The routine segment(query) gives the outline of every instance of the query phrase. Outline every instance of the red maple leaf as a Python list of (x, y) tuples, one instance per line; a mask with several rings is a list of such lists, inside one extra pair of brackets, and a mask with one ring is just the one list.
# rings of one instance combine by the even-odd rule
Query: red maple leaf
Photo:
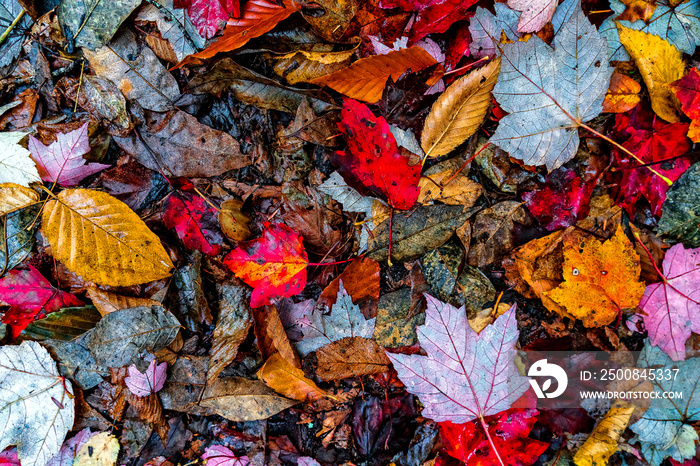
[[(528, 466), (534, 463), (541, 454), (548, 448), (548, 444), (535, 439), (527, 438), (537, 420), (538, 410), (533, 408), (513, 408), (494, 415), (485, 417), (484, 421), (488, 427), (489, 433), (500, 458), (509, 466)], [(446, 450), (449, 455), (471, 466), (492, 466), (500, 463), (478, 419), (464, 424), (455, 424), (449, 421), (439, 423), (440, 433)]]
[(288, 297), (301, 293), (307, 281), (306, 268), (308, 264), (308, 257), (304, 249), (301, 236), (284, 224), (273, 224), (264, 231), (262, 237), (249, 242), (239, 243), (239, 247), (228, 254), (224, 259), (224, 264), (239, 278), (254, 288), (251, 297), (251, 307), (257, 307), (271, 304), (270, 298)]
[(654, 171), (675, 182), (692, 164), (688, 154), (692, 145), (686, 136), (689, 124), (685, 123), (667, 123), (653, 116), (651, 122), (645, 121), (646, 112), (640, 111), (629, 114), (616, 114), (616, 128), (623, 128), (630, 137), (622, 144), (624, 148), (636, 155), (647, 166), (643, 166), (623, 151), (613, 149), (613, 162), (622, 175), (619, 183), (620, 189), (617, 196), (617, 201), (630, 215), (634, 215), (637, 201), (643, 196), (649, 201), (654, 215), (661, 215), (661, 211), (669, 186), (667, 182), (657, 175)]
[(190, 19), (200, 35), (206, 39), (209, 39), (217, 34), (220, 29), (225, 26), (230, 16), (240, 17), (240, 6), (238, 0), (174, 0), (174, 8), (186, 8)]
[(411, 44), (432, 33), (441, 33), (446, 31), (455, 21), (467, 19), (467, 9), (477, 3), (477, 0), (382, 0), (379, 4), (381, 8), (388, 9), (399, 8), (405, 11), (413, 11), (417, 12), (416, 18), (409, 35)]
[(409, 160), (399, 152), (395, 139), (384, 117), (375, 117), (367, 106), (351, 99), (345, 99), (338, 127), (347, 139), (348, 152), (338, 152), (340, 162), (364, 185), (377, 194), (386, 197), (392, 207), (404, 210), (410, 209), (415, 203), (420, 192), (418, 185), (421, 169), (421, 164), (409, 165)]
[(219, 227), (217, 210), (200, 196), (191, 193), (180, 191), (175, 191), (169, 196), (164, 205), (163, 222), (167, 228), (174, 228), (178, 236), (188, 248), (195, 249), (207, 254), (215, 255), (220, 252), (223, 236)]
[(4, 315), (1, 321), (11, 326), (13, 337), (16, 337), (28, 324), (36, 319), (65, 307), (75, 307), (85, 305), (74, 296), (53, 287), (47, 279), (43, 277), (39, 271), (31, 266), (25, 270), (10, 270), (0, 281), (0, 301), (11, 307)]
[(522, 197), (531, 213), (550, 231), (574, 225), (579, 219), (584, 217), (588, 214), (590, 197), (597, 178), (586, 183), (572, 170), (560, 168), (547, 175), (545, 186), (539, 190), (524, 193)]
[(692, 121), (687, 134), (689, 138), (695, 142), (700, 142), (700, 71), (696, 68), (692, 68), (687, 75), (669, 85), (672, 89), (680, 102), (683, 111)]

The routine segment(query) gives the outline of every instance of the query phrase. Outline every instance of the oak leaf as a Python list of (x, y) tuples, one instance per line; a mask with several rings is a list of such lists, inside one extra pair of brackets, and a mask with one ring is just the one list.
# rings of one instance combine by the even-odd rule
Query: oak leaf
[(620, 40), (634, 60), (646, 85), (650, 95), (652, 108), (656, 114), (668, 122), (675, 123), (680, 121), (679, 112), (680, 104), (668, 85), (682, 78), (685, 72), (685, 65), (680, 52), (677, 48), (655, 35), (625, 27), (621, 24), (617, 23)]
[(283, 6), (273, 1), (267, 0), (248, 0), (244, 5), (241, 12), (240, 18), (229, 19), (223, 35), (203, 51), (189, 56), (177, 64), (175, 68), (191, 65), (201, 64), (201, 60), (213, 57), (220, 53), (233, 51), (245, 45), (249, 40), (262, 35), (271, 30), (281, 21), (285, 19), (298, 10), (299, 6), (291, 0), (283, 0)]
[(578, 148), (579, 140), (577, 129), (602, 112), (602, 104), (613, 70), (608, 64), (606, 43), (586, 17), (577, 3), (571, 16), (562, 26), (554, 39), (554, 50), (538, 37), (503, 45), (501, 71), (493, 93), (501, 108), (509, 114), (501, 119), (491, 141), (516, 158), (528, 165), (546, 165), (549, 170), (555, 169), (574, 157)]
[(603, 102), (603, 112), (608, 113), (622, 113), (631, 110), (640, 102), (641, 98), (639, 94), (641, 87), (634, 79), (624, 74), (614, 71), (611, 79), (610, 86)]
[(680, 79), (669, 84), (679, 102), (680, 102), (683, 113), (692, 120), (687, 135), (693, 142), (700, 142), (700, 71), (696, 68), (692, 68), (687, 74)]
[(67, 187), (73, 187), (86, 177), (99, 172), (110, 166), (98, 163), (86, 163), (83, 156), (90, 151), (88, 136), (88, 122), (77, 130), (66, 133), (58, 133), (55, 142), (47, 146), (30, 134), (28, 145), (39, 170), (42, 180), (46, 182), (54, 182)]
[(285, 396), (292, 399), (305, 402), (314, 402), (328, 395), (311, 380), (306, 377), (301, 369), (296, 368), (278, 353), (276, 353), (269, 358), (257, 373), (258, 378), (267, 384), (268, 387)]
[(251, 307), (257, 307), (271, 304), (270, 298), (289, 297), (300, 293), (306, 284), (306, 267), (308, 263), (308, 258), (302, 242), (302, 237), (284, 224), (274, 224), (265, 229), (261, 238), (242, 244), (236, 249), (227, 254), (223, 262), (239, 278), (254, 288), (251, 297)]
[(345, 136), (348, 144), (348, 151), (338, 153), (340, 161), (359, 181), (374, 192), (387, 198), (390, 205), (397, 209), (407, 210), (413, 207), (420, 192), (417, 186), (420, 178), (421, 167), (419, 163), (410, 166), (408, 157), (399, 152), (395, 139), (384, 117), (376, 117), (367, 106), (351, 99), (346, 99), (341, 113), (342, 117), (337, 126)]
[(428, 356), (396, 354), (387, 354), (408, 392), (417, 395), (424, 406), (423, 415), (438, 422), (449, 421), (456, 423), (464, 423), (509, 409), (512, 403), (528, 389), (527, 378), (519, 376), (514, 360), (518, 333), (514, 306), (479, 333), (474, 332), (469, 325), (464, 307), (458, 309), (426, 294), (428, 306), (426, 312), (426, 323), (417, 329), (418, 340)]
[[(417, 72), (437, 64), (433, 57), (420, 47), (415, 46), (409, 48), (390, 52), (384, 55), (374, 55), (357, 61), (348, 67), (331, 74), (312, 80), (314, 84), (325, 85), (338, 92), (350, 98), (370, 103), (376, 103), (380, 100), (387, 81), (390, 77), (394, 82), (408, 70)], [(428, 83), (432, 85), (442, 77), (443, 72), (442, 68), (438, 68), (429, 79)]]
[(115, 286), (129, 286), (156, 280), (169, 276), (173, 265), (160, 240), (130, 208), (112, 196), (101, 192), (82, 189), (66, 189), (46, 203), (42, 216), (42, 230), (51, 246), (52, 255), (78, 275), (97, 284)]
[(643, 295), (643, 285), (638, 281), (641, 269), (640, 260), (631, 243), (619, 226), (614, 235), (605, 242), (594, 239), (576, 241), (573, 236), (564, 237), (563, 251), (564, 255), (563, 272), (564, 282), (554, 289), (544, 294), (566, 310), (563, 316), (581, 320), (586, 327), (596, 327), (608, 325), (619, 316), (623, 309), (634, 309)]
[(482, 123), (492, 102), (491, 92), (496, 84), (500, 70), (501, 60), (497, 58), (489, 64), (458, 79), (445, 90), (433, 105), (426, 119), (421, 138), (421, 146), (427, 157), (438, 157), (446, 155), (473, 135)]

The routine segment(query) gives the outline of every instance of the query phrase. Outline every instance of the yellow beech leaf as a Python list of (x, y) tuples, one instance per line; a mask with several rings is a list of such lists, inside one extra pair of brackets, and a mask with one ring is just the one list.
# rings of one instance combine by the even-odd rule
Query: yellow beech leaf
[(434, 166), (426, 171), (419, 181), (420, 194), (417, 200), (421, 205), (429, 204), (435, 201), (439, 201), (445, 204), (454, 205), (462, 205), (470, 208), (481, 194), (482, 190), (480, 185), (472, 180), (468, 176), (468, 169), (464, 169), (460, 171), (460, 164), (454, 159), (450, 159)]
[(421, 141), (421, 146), (428, 157), (437, 157), (447, 154), (476, 132), (485, 117), (492, 100), (491, 93), (497, 81), (501, 62), (498, 58), (489, 64), (462, 77), (456, 81), (442, 93), (432, 107), (425, 121)]
[(154, 305), (162, 306), (162, 303), (151, 299), (145, 298), (126, 296), (102, 290), (93, 285), (88, 288), (87, 292), (87, 296), (91, 299), (94, 306), (102, 316), (117, 311), (134, 307), (150, 307)]
[(623, 309), (635, 308), (643, 295), (644, 287), (639, 281), (641, 266), (640, 259), (628, 238), (624, 234), (619, 225), (616, 233), (605, 242), (594, 239), (584, 239), (573, 236), (565, 236), (563, 242), (563, 274), (564, 282), (552, 290), (543, 294), (564, 308), (569, 316), (581, 320), (586, 327), (597, 327), (607, 325), (613, 321)]
[(116, 437), (107, 432), (102, 432), (93, 436), (84, 444), (80, 448), (73, 462), (73, 466), (112, 466), (116, 463), (120, 448), (119, 442)]
[(33, 204), (39, 202), (40, 198), (38, 193), (33, 189), (13, 183), (0, 183), (0, 215), (5, 215)]
[(325, 396), (329, 396), (312, 381), (305, 376), (302, 370), (295, 367), (290, 363), (279, 353), (275, 353), (264, 364), (257, 374), (258, 378), (275, 391), (287, 397), (298, 401), (313, 402)]
[(291, 84), (295, 84), (299, 82), (309, 82), (317, 78), (328, 75), (347, 67), (350, 63), (351, 58), (355, 51), (353, 48), (352, 50), (336, 52), (314, 52), (300, 51), (287, 54), (277, 58), (274, 68), (275, 73), (284, 78)]
[(672, 91), (669, 84), (683, 77), (685, 70), (685, 65), (680, 51), (668, 42), (655, 35), (631, 29), (616, 23), (621, 43), (624, 45), (629, 54), (633, 58), (646, 85), (650, 95), (653, 110), (658, 116), (671, 123), (680, 122), (679, 112), (680, 105)]
[(640, 84), (630, 77), (615, 71), (612, 76), (609, 89), (605, 97), (603, 104), (603, 112), (610, 113), (622, 113), (630, 110), (636, 106), (640, 101), (639, 92), (642, 90)]
[(46, 203), (42, 217), (42, 231), (50, 244), (53, 255), (69, 269), (82, 277), (99, 285), (120, 286), (129, 286), (161, 279), (169, 276), (173, 265), (159, 239), (127, 205), (106, 193), (83, 189), (67, 189)]
[(617, 450), (619, 440), (626, 427), (635, 408), (633, 404), (627, 402), (617, 401), (609, 410), (594, 430), (586, 441), (579, 449), (574, 457), (574, 463), (578, 466), (603, 466), (607, 465), (609, 459)]

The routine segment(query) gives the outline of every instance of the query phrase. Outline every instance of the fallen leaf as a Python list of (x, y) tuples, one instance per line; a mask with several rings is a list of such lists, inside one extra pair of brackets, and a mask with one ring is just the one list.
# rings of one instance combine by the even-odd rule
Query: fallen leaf
[(683, 113), (692, 120), (687, 135), (694, 142), (700, 142), (700, 71), (696, 68), (692, 68), (689, 72), (680, 79), (669, 84), (679, 102), (680, 102)]
[(46, 203), (42, 216), (42, 230), (51, 246), (53, 256), (80, 276), (97, 284), (116, 286), (128, 286), (160, 279), (169, 276), (173, 265), (158, 237), (150, 231), (143, 221), (122, 202), (105, 193), (80, 189), (69, 189), (63, 191)]
[(438, 0), (424, 3), (417, 13), (410, 34), (410, 38), (412, 42), (418, 41), (429, 34), (445, 32), (454, 22), (468, 18), (469, 14), (467, 10), (476, 3), (474, 0)]
[(249, 40), (262, 35), (271, 30), (279, 23), (297, 11), (298, 5), (290, 0), (283, 0), (283, 6), (272, 1), (264, 0), (248, 0), (244, 5), (239, 18), (229, 20), (222, 36), (203, 51), (189, 56), (176, 65), (176, 68), (196, 64), (200, 64), (203, 59), (211, 58), (220, 53), (233, 51), (245, 45)]
[(160, 199), (169, 187), (167, 180), (161, 174), (151, 170), (134, 161), (130, 161), (119, 165), (111, 169), (103, 171), (92, 186), (113, 196), (126, 204), (135, 211), (140, 211), (151, 206), (156, 199)]
[(360, 257), (349, 264), (341, 274), (329, 283), (318, 298), (318, 305), (331, 307), (336, 302), (342, 280), (342, 286), (356, 304), (362, 301), (369, 300), (377, 301), (380, 296), (380, 284), (381, 270), (379, 265), (375, 260), (365, 257)]
[(489, 64), (458, 79), (447, 88), (433, 105), (425, 121), (425, 125), (421, 137), (421, 146), (427, 157), (438, 157), (448, 154), (474, 134), (484, 121), (492, 100), (491, 92), (496, 84), (500, 70), (501, 60), (497, 58)]
[(513, 9), (521, 12), (517, 31), (521, 33), (532, 33), (540, 31), (552, 18), (558, 3), (557, 1), (547, 0), (508, 0), (508, 6)]
[[(31, 339), (37, 341), (42, 341), (48, 339), (61, 340), (68, 341), (76, 338), (93, 328), (101, 318), (100, 314), (93, 306), (86, 306), (82, 307), (65, 307), (49, 314), (30, 323), (22, 331), (19, 336), (20, 339)], [(5, 314), (9, 317), (10, 310)]]
[(170, 308), (178, 317), (184, 321), (186, 328), (193, 332), (197, 330), (200, 324), (213, 325), (213, 319), (209, 305), (204, 293), (201, 264), (203, 256), (199, 251), (191, 251), (184, 259), (183, 264), (173, 273), (172, 284), (169, 295)]
[[(196, 30), (185, 11), (173, 7), (173, 0), (159, 0), (159, 3), (166, 9), (167, 13), (153, 5), (145, 5), (140, 11), (136, 19), (142, 21), (150, 21), (155, 22), (162, 37), (168, 41), (179, 62), (187, 56), (195, 53), (204, 46), (205, 41)], [(177, 22), (171, 21), (171, 17), (175, 18)]]
[(102, 432), (96, 434), (89, 438), (87, 442), (81, 446), (76, 455), (73, 466), (115, 466), (120, 449), (120, 445), (118, 439), (108, 432)]
[(28, 134), (20, 132), (1, 132), (0, 137), (0, 183), (15, 183), (27, 187), (33, 182), (42, 182), (38, 171), (29, 151), (23, 147), (18, 143)]
[(216, 255), (220, 252), (223, 238), (218, 221), (218, 213), (216, 208), (206, 199), (200, 195), (178, 190), (170, 194), (164, 204), (163, 221), (166, 228), (174, 229), (186, 247), (197, 250), (210, 255)]
[(30, 265), (27, 270), (11, 270), (4, 277), (0, 278), (0, 301), (11, 308), (3, 315), (2, 322), (9, 324), (15, 337), (31, 322), (37, 318), (42, 312), (48, 314), (65, 307), (82, 306), (82, 302), (74, 296), (53, 287), (46, 278), (44, 278), (38, 270)]
[(617, 16), (616, 20), (622, 21), (623, 20), (633, 22), (640, 20), (649, 23), (656, 8), (656, 0), (621, 0), (626, 8), (621, 14)]
[(82, 81), (73, 85), (65, 90), (66, 97), (87, 111), (96, 120), (101, 120), (108, 129), (109, 133), (118, 136), (125, 136), (134, 128), (128, 112), (126, 99), (120, 90), (112, 81), (99, 76), (85, 75)]
[(212, 337), (211, 356), (207, 370), (207, 380), (211, 383), (235, 358), (241, 345), (246, 338), (253, 323), (251, 316), (249, 304), (249, 292), (241, 285), (217, 284), (217, 289), (220, 298), (218, 319)]
[(146, 113), (147, 122), (143, 131), (138, 130), (127, 138), (114, 138), (116, 144), (149, 169), (162, 173), (166, 176), (181, 177), (207, 177), (220, 175), (227, 171), (241, 168), (252, 164), (252, 159), (241, 152), (238, 141), (225, 132), (216, 130), (199, 122), (195, 117), (183, 111), (177, 110), (166, 113)]
[(249, 214), (243, 211), (243, 202), (237, 199), (230, 199), (223, 202), (221, 205), (218, 217), (220, 226), (223, 233), (226, 237), (236, 242), (248, 240), (253, 236), (249, 226), (251, 221)]
[(20, 2), (14, 1), (4, 1), (0, 10), (0, 22), (5, 28), (12, 24), (19, 18), (15, 28), (9, 33), (7, 38), (0, 46), (0, 67), (6, 67), (12, 64), (15, 59), (19, 56), (26, 39), (25, 31), (31, 29), (32, 21), (27, 15), (20, 17), (21, 13), (24, 9)]
[(10, 270), (22, 263), (31, 253), (35, 243), (36, 230), (38, 229), (38, 223), (36, 219), (40, 212), (40, 207), (35, 205), (4, 215), (0, 215), (0, 277)]
[(138, 0), (113, 0), (109, 1), (93, 0), (87, 2), (75, 0), (61, 0), (57, 12), (60, 24), (65, 36), (76, 43), (75, 45), (93, 50), (108, 43), (117, 31), (124, 20), (131, 14), (133, 10), (142, 3)]
[(523, 203), (515, 201), (503, 201), (477, 213), (472, 229), (472, 237), (475, 243), (469, 248), (468, 259), (469, 264), (478, 267), (482, 267), (491, 263), (512, 249), (516, 242), (515, 234), (516, 224), (527, 225), (531, 223), (531, 219), (523, 207)]
[(312, 403), (328, 395), (311, 380), (306, 377), (301, 369), (294, 367), (284, 358), (278, 353), (275, 354), (269, 358), (257, 373), (258, 378), (263, 381), (266, 385), (282, 395), (295, 400)]
[(375, 330), (373, 337), (377, 343), (386, 348), (406, 347), (417, 343), (416, 327), (425, 324), (425, 312), (418, 312), (421, 310), (412, 307), (411, 290), (406, 288), (385, 294), (379, 299)]
[(700, 174), (700, 164), (695, 163), (673, 184), (666, 194), (666, 199), (662, 207), (662, 212), (657, 231), (658, 235), (667, 235), (682, 242), (688, 247), (700, 247), (700, 231), (697, 227), (700, 222), (700, 195), (696, 189)]
[(219, 445), (215, 445), (207, 448), (201, 458), (206, 466), (248, 466), (250, 463), (249, 458), (246, 456), (237, 457), (229, 448)]
[[(225, 9), (224, 4), (230, 3), (230, 0), (176, 0), (177, 8), (183, 8), (186, 4), (188, 14), (191, 21), (201, 36), (205, 39), (210, 39), (216, 35), (220, 29), (224, 27), (229, 17), (229, 12)], [(237, 0), (234, 1), (240, 15), (240, 7)]]
[(578, 466), (603, 466), (607, 465), (609, 459), (618, 449), (618, 443), (626, 427), (635, 408), (633, 404), (625, 402), (619, 401), (612, 406), (601, 420), (583, 445), (579, 448), (574, 457), (575, 464)]
[(349, 185), (339, 173), (336, 171), (330, 174), (328, 179), (318, 186), (318, 190), (328, 195), (333, 199), (341, 204), (345, 212), (356, 212), (365, 213), (372, 208), (373, 198), (362, 196), (359, 192)]
[(254, 288), (251, 298), (251, 306), (255, 308), (264, 305), (270, 305), (270, 297), (288, 297), (300, 293), (306, 284), (306, 267), (308, 263), (308, 258), (299, 235), (284, 224), (274, 224), (266, 228), (262, 237), (244, 244), (240, 244), (238, 248), (230, 252), (224, 259), (224, 264), (239, 278)]
[(97, 433), (91, 432), (90, 428), (86, 428), (77, 433), (75, 436), (63, 443), (62, 447), (54, 457), (50, 459), (46, 466), (72, 466), (76, 455), (82, 446), (95, 434)]
[(477, 7), (475, 16), (470, 20), (469, 30), (471, 37), (469, 48), (471, 55), (476, 58), (491, 57), (499, 53), (497, 49), (503, 35), (508, 40), (513, 41), (517, 41), (521, 35), (517, 30), (519, 19), (519, 15), (514, 11), (502, 3), (494, 3), (495, 16), (487, 8)]
[(0, 215), (6, 215), (34, 204), (38, 203), (40, 199), (39, 194), (34, 190), (15, 183), (0, 183)]
[(320, 15), (316, 12), (307, 15), (302, 9), (302, 14), (304, 18), (312, 27), (317, 34), (326, 40), (332, 42), (339, 42), (348, 29), (356, 14), (358, 9), (358, 0), (318, 0), (315, 2), (316, 8), (321, 10)]
[(466, 169), (460, 170), (461, 166), (458, 158), (447, 160), (434, 165), (425, 171), (419, 182), (420, 194), (417, 200), (420, 204), (426, 205), (438, 201), (450, 205), (460, 205), (468, 208), (473, 206), (482, 192), (482, 186), (470, 179)]
[(390, 362), (386, 356), (383, 349), (372, 339), (357, 337), (347, 337), (327, 344), (316, 351), (318, 362), (317, 375), (322, 381), (338, 380), (353, 377), (357, 377), (385, 372), (388, 370)]
[(634, 79), (615, 70), (612, 75), (609, 88), (606, 94), (603, 104), (603, 113), (622, 113), (630, 110), (636, 106), (641, 100), (640, 94), (641, 86)]
[(655, 113), (668, 122), (675, 123), (680, 121), (679, 112), (679, 103), (672, 90), (668, 85), (682, 78), (685, 71), (685, 64), (679, 50), (659, 37), (648, 33), (628, 28), (618, 22), (618, 30), (621, 42), (625, 47), (637, 66), (650, 94), (652, 107)]
[[(433, 57), (420, 47), (415, 47), (390, 52), (385, 55), (374, 55), (357, 61), (348, 67), (331, 74), (313, 80), (313, 84), (324, 85), (352, 99), (360, 100), (369, 103), (376, 103), (380, 100), (387, 81), (390, 77), (395, 81), (409, 69), (414, 73), (437, 64)], [(438, 81), (442, 76), (443, 70), (437, 69), (427, 81), (431, 85)]]
[[(424, 407), (421, 415), (439, 422), (450, 421), (456, 423), (464, 423), (509, 409), (512, 403), (528, 389), (525, 377), (519, 375), (514, 362), (518, 333), (514, 306), (478, 334), (469, 327), (465, 310), (441, 302), (426, 294), (428, 305), (426, 313), (426, 323), (417, 329), (419, 341), (428, 356), (395, 354), (387, 354), (407, 390), (419, 397)], [(450, 343), (446, 345), (445, 335), (449, 338)]]
[(563, 316), (581, 320), (586, 327), (598, 327), (607, 325), (617, 318), (624, 309), (635, 309), (643, 293), (643, 286), (638, 280), (641, 268), (640, 260), (631, 243), (619, 226), (614, 236), (604, 242), (594, 239), (576, 241), (568, 236), (564, 238), (564, 255), (563, 272), (564, 282), (556, 288), (544, 294), (567, 311)]
[(334, 52), (310, 52), (302, 50), (297, 52), (293, 52), (274, 58), (275, 62), (274, 69), (275, 73), (291, 84), (295, 84), (301, 82), (309, 82), (317, 78), (328, 75), (348, 67), (355, 50), (351, 50)]
[(103, 290), (94, 286), (90, 286), (87, 291), (87, 296), (91, 299), (93, 304), (103, 316), (112, 312), (135, 307), (149, 307), (155, 305), (160, 305), (160, 303), (152, 299), (127, 296), (121, 295)]
[(163, 362), (158, 365), (156, 359), (153, 359), (144, 373), (140, 372), (134, 363), (128, 367), (128, 376), (123, 380), (131, 393), (138, 397), (145, 397), (157, 392), (162, 389), (166, 379), (167, 363)]
[(348, 142), (348, 151), (338, 153), (341, 163), (366, 186), (374, 192), (389, 199), (389, 204), (398, 209), (407, 210), (413, 206), (419, 194), (418, 184), (421, 168), (420, 164), (409, 165), (409, 159), (400, 153), (388, 125), (383, 117), (375, 117), (367, 106), (354, 100), (346, 99), (343, 106), (341, 122), (337, 125)]
[[(501, 72), (493, 93), (501, 108), (509, 114), (502, 118), (490, 141), (509, 153), (513, 157), (529, 165), (546, 165), (548, 170), (554, 170), (575, 156), (579, 143), (578, 128), (602, 112), (602, 104), (613, 70), (608, 64), (606, 43), (583, 13), (577, 3), (574, 12), (554, 38), (554, 50), (538, 37), (503, 45)], [(546, 73), (540, 73), (544, 67), (553, 71)]]
[(94, 163), (86, 163), (83, 156), (91, 151), (88, 139), (88, 125), (86, 122), (80, 129), (67, 133), (59, 133), (55, 142), (48, 146), (44, 144), (30, 134), (28, 145), (43, 181), (59, 184), (66, 187), (73, 187), (86, 177), (99, 172), (109, 167), (109, 165)]
[(675, 361), (684, 360), (686, 355), (685, 344), (692, 332), (700, 334), (700, 328), (696, 323), (700, 314), (700, 303), (694, 299), (695, 292), (695, 285), (700, 274), (700, 270), (698, 266), (700, 255), (700, 249), (687, 249), (681, 244), (677, 244), (666, 252), (663, 263), (663, 274), (661, 282), (649, 285), (645, 289), (644, 294), (639, 303), (639, 308), (645, 313), (644, 320), (649, 336), (649, 342), (660, 348)]
[(74, 410), (73, 389), (69, 382), (60, 377), (54, 361), (43, 347), (36, 342), (26, 341), (18, 346), (7, 345), (0, 347), (0, 427), (0, 452), (11, 445), (16, 445), (19, 458), (24, 466), (43, 466), (59, 451), (66, 435), (73, 425), (75, 415)]

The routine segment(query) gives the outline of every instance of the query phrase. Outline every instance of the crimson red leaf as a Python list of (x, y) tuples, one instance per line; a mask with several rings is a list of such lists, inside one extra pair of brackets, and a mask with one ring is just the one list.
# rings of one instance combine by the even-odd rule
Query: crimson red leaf
[(410, 34), (411, 43), (419, 40), (429, 34), (445, 32), (454, 22), (464, 19), (468, 17), (467, 9), (477, 3), (477, 0), (439, 0), (430, 3), (427, 7), (419, 11), (417, 15)]
[[(631, 137), (621, 145), (634, 154), (649, 167), (641, 166), (639, 162), (633, 159), (627, 154), (617, 149), (613, 150), (613, 162), (622, 174), (619, 184), (620, 188), (616, 201), (633, 217), (637, 201), (643, 196), (649, 201), (654, 215), (661, 215), (661, 211), (669, 186), (666, 181), (652, 172), (650, 168), (672, 181), (676, 181), (691, 165), (689, 154), (691, 143), (686, 136), (689, 125), (685, 123), (667, 123), (655, 117), (650, 129), (642, 129), (632, 126), (627, 126), (626, 131)], [(619, 113), (616, 117), (616, 126), (621, 127), (625, 121), (630, 121), (629, 116)], [(640, 127), (644, 122), (635, 122)]]
[(168, 198), (164, 206), (163, 221), (167, 228), (174, 228), (179, 237), (188, 248), (196, 249), (206, 254), (215, 255), (220, 252), (223, 237), (218, 222), (218, 211), (200, 196), (187, 192), (175, 191)]
[[(511, 409), (484, 418), (485, 423), (488, 427), (489, 433), (500, 458), (509, 466), (528, 466), (534, 463), (541, 454), (548, 448), (548, 444), (528, 437), (537, 419), (538, 410), (533, 408)], [(451, 422), (444, 422), (438, 424), (444, 445), (448, 454), (471, 466), (492, 466), (500, 463), (479, 421), (475, 420), (464, 424), (455, 424)]]
[(187, 10), (192, 23), (196, 28), (199, 34), (206, 39), (214, 37), (221, 28), (225, 25), (229, 15), (219, 0), (192, 0), (189, 4)]
[(588, 214), (590, 197), (596, 181), (584, 183), (580, 177), (572, 170), (561, 168), (554, 171), (547, 176), (545, 185), (542, 189), (525, 193), (522, 197), (531, 213), (550, 231), (571, 226)]
[(306, 270), (308, 258), (303, 246), (302, 237), (284, 224), (274, 224), (265, 230), (262, 237), (250, 242), (240, 243), (238, 248), (230, 252), (224, 259), (225, 265), (231, 269), (237, 277), (254, 288), (251, 297), (251, 307), (257, 307), (271, 304), (270, 298), (289, 297), (300, 293), (306, 284), (307, 279)]
[(38, 270), (29, 265), (29, 269), (19, 270), (11, 270), (0, 281), (0, 301), (11, 307), (4, 315), (2, 321), (11, 326), (14, 338), (31, 322), (41, 314), (47, 314), (65, 307), (72, 307), (83, 306), (82, 302), (72, 295), (55, 288), (41, 274)]
[(345, 136), (348, 146), (348, 152), (338, 152), (341, 162), (362, 183), (378, 195), (385, 196), (394, 208), (406, 210), (414, 206), (420, 192), (418, 185), (421, 169), (421, 164), (409, 165), (409, 160), (399, 152), (395, 139), (386, 120), (382, 117), (375, 117), (367, 106), (351, 99), (345, 99), (338, 127)]
[(688, 137), (695, 142), (700, 142), (700, 70), (697, 68), (692, 68), (687, 75), (669, 85), (673, 90), (680, 103), (683, 111), (692, 121), (689, 128)]

